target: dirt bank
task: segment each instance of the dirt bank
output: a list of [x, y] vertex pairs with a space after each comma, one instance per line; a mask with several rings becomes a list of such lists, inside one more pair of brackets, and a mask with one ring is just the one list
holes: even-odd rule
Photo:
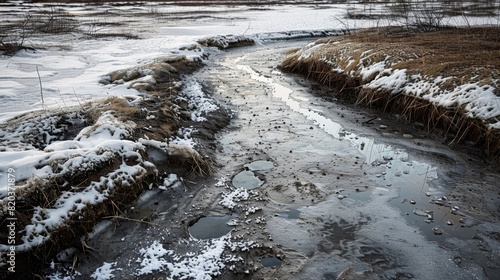
[[[176, 181], [170, 174], [191, 180], [211, 174], [213, 170], [214, 134], [228, 124], [229, 117], [225, 109], [205, 100], [197, 83], [184, 81], [184, 75], [190, 75], [202, 65], [199, 61], [189, 60], [182, 56], [171, 56], [158, 59], [151, 63], [113, 72], [102, 78], [101, 82], [108, 84], [124, 84], [142, 91], [142, 97], [130, 99], [115, 97], [84, 104], [80, 107], [66, 108], [64, 112], [43, 111], [14, 119], [3, 125], [1, 139], [5, 159], [12, 158], [7, 165], [16, 183], [8, 195], [16, 200], [2, 200], [1, 225], [15, 221], [16, 234], [11, 234], [8, 227], [2, 228], [0, 235], [4, 244], [10, 244], [10, 237], [15, 238], [15, 273], [7, 272], [1, 276], [13, 279], [31, 279], [38, 275], [44, 275], [41, 271], [62, 251], [68, 248], [91, 249], [82, 238], [93, 231], [94, 227], [103, 220], [129, 219], [122, 214], [145, 190], [156, 188], [167, 188]], [[211, 106], [209, 110], [200, 110], [200, 106]], [[29, 171], [29, 177], [23, 177], [26, 167]], [[20, 161], [26, 164], [17, 166]]]
[[292, 50], [280, 67], [284, 71], [300, 73], [309, 78], [337, 89], [341, 98], [360, 105], [381, 109], [394, 115], [408, 123], [417, 123], [427, 130], [436, 132], [450, 145], [467, 141], [481, 147], [493, 163], [500, 163], [500, 127], [498, 119], [500, 115], [499, 96], [498, 92], [500, 61], [499, 51], [500, 45], [499, 28], [486, 28], [456, 28], [427, 33], [422, 33], [394, 28], [384, 28], [361, 31], [349, 36], [321, 39], [299, 50]]

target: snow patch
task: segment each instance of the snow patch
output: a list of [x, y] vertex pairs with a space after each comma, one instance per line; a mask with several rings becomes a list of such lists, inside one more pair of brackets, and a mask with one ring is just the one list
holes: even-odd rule
[[217, 110], [219, 107], [212, 98], [209, 97], [204, 93], [200, 84], [195, 78], [191, 77], [187, 77], [184, 81], [184, 86], [180, 96], [185, 98], [188, 103], [188, 107], [191, 111], [191, 118], [193, 121], [200, 122], [207, 120], [205, 116], [209, 113]]
[[221, 238], [203, 241], [198, 241], [202, 246], [201, 252], [189, 252], [182, 255], [177, 255], [174, 251], [164, 249], [162, 245], [158, 241], [154, 241], [149, 247], [140, 249], [141, 256], [136, 261], [140, 263], [141, 267], [137, 272], [137, 276], [150, 274], [156, 271], [168, 270], [168, 279], [185, 279], [208, 280], [216, 276], [220, 275], [221, 271], [225, 266], [224, 261], [225, 261], [223, 253], [226, 247], [229, 243], [230, 235], [226, 235]]
[[113, 279], [114, 277], [113, 272], [116, 270], [121, 270], [118, 268], [114, 268], [112, 267], [116, 266], [117, 262], [109, 263], [104, 262], [102, 266], [96, 269], [96, 271], [91, 274], [91, 277], [95, 280], [106, 280]]
[[223, 192], [221, 201], [219, 201], [219, 204], [229, 209], [233, 209], [237, 207], [242, 207], [237, 203], [244, 201], [246, 201], [252, 198], [258, 197], [258, 193], [256, 191], [243, 188], [235, 188], [237, 189], [233, 189], [228, 192]]

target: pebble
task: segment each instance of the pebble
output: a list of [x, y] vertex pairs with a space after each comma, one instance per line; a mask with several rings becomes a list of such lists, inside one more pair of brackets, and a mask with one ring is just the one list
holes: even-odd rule
[[435, 226], [432, 230], [435, 235], [442, 235], [442, 231], [438, 228], [436, 227]]

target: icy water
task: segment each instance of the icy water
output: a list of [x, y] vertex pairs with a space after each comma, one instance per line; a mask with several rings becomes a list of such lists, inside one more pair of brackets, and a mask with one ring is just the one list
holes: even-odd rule
[[251, 171], [256, 171], [272, 169], [274, 166], [273, 162], [261, 160], [262, 161], [257, 161], [247, 164], [246, 164], [243, 166], [247, 168]]
[[236, 188], [253, 189], [260, 187], [263, 183], [252, 171], [242, 171], [235, 175], [235, 176], [232, 181], [232, 185]]
[[210, 239], [222, 237], [230, 232], [232, 228], [228, 224], [229, 221], [235, 217], [228, 216], [210, 216], [208, 217], [202, 217], [191, 226], [189, 228], [189, 232], [191, 236], [197, 239]]
[[261, 262], [264, 267], [277, 267], [282, 265], [282, 261], [277, 258], [278, 257], [272, 256], [274, 257], [266, 257], [261, 259]]

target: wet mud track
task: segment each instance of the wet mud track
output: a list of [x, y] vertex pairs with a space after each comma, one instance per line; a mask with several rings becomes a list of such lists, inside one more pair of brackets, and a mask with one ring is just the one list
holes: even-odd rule
[[[237, 113], [231, 129], [221, 136], [218, 160], [222, 166], [221, 175], [231, 177], [241, 171], [244, 165], [256, 160], [274, 161], [274, 168], [257, 173], [264, 183], [256, 189], [264, 195], [266, 202], [256, 204], [263, 209], [258, 214], [266, 218], [266, 228], [258, 230], [271, 246], [277, 246], [285, 255], [285, 264], [271, 273], [279, 280], [288, 275], [294, 279], [335, 279], [341, 276], [347, 279], [434, 279], [439, 278], [470, 279], [495, 278], [499, 273], [498, 211], [499, 193], [496, 181], [500, 177], [470, 157], [450, 150], [413, 126], [401, 124], [385, 116], [357, 109], [339, 102], [331, 102], [320, 97], [327, 89], [312, 85], [300, 77], [287, 76], [279, 72], [276, 67], [282, 59], [282, 54], [286, 49], [305, 44], [286, 42], [234, 50], [212, 58], [213, 65], [206, 68], [199, 78], [211, 83], [216, 97], [225, 102]], [[257, 272], [255, 276], [270, 277], [265, 270]], [[363, 122], [378, 117], [368, 124]]]
[[[195, 78], [213, 93], [213, 97], [233, 111], [234, 115], [230, 126], [218, 135], [218, 149], [216, 153], [217, 173], [213, 177], [194, 182], [187, 180], [170, 191], [149, 190], [128, 213], [129, 220], [122, 220], [119, 224], [103, 223], [88, 241], [88, 247], [98, 249], [99, 253], [80, 254], [80, 274], [89, 275], [104, 262], [115, 261], [120, 269], [115, 271], [115, 277], [126, 279], [137, 272], [138, 249], [157, 240], [179, 254], [202, 250], [203, 244], [190, 238], [211, 239], [212, 233], [222, 235], [231, 230], [230, 239], [241, 244], [254, 244], [249, 250], [239, 250], [240, 261], [227, 264], [217, 279], [492, 279], [500, 273], [499, 194], [498, 183], [500, 176], [478, 160], [450, 150], [413, 126], [403, 125], [386, 116], [349, 106], [320, 96], [328, 90], [311, 84], [300, 77], [284, 75], [277, 70], [283, 51], [308, 43], [304, 41], [278, 42], [212, 53], [206, 67], [195, 74]], [[156, 272], [151, 275], [134, 277], [140, 279], [164, 277], [164, 272]]]

